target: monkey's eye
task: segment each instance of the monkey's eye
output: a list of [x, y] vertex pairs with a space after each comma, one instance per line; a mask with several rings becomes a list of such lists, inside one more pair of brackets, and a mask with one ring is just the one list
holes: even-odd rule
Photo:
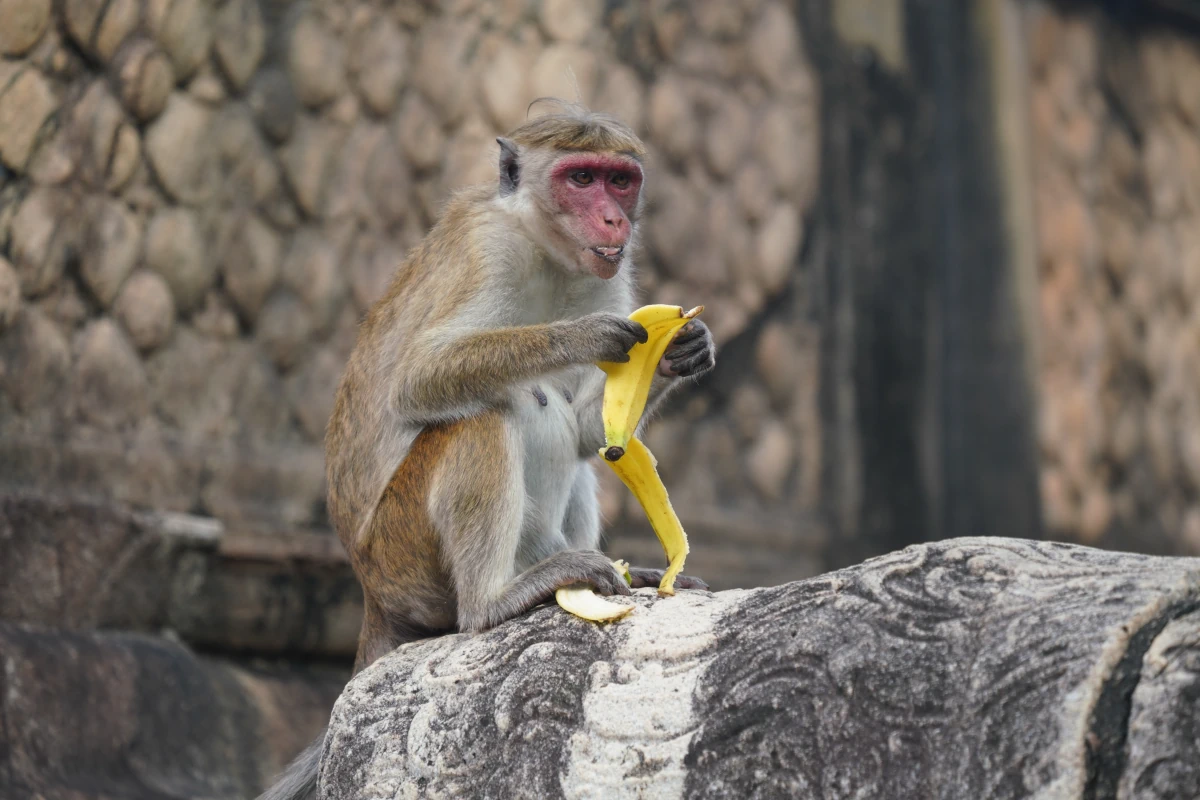
[[570, 177], [572, 181], [581, 186], [590, 184], [593, 180], [593, 176], [591, 170], [580, 170], [571, 174]]
[[619, 188], [627, 188], [630, 184], [630, 176], [626, 173], [618, 172], [613, 174], [610, 181], [613, 185]]

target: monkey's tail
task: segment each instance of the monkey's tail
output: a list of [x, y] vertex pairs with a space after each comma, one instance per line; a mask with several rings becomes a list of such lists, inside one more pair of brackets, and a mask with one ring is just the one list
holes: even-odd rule
[[312, 743], [293, 760], [279, 777], [276, 783], [259, 796], [256, 800], [315, 800], [319, 765], [327, 729], [326, 727]]

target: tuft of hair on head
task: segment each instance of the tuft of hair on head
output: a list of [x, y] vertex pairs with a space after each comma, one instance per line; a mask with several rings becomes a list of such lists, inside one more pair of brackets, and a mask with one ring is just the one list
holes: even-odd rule
[[601, 112], [593, 112], [581, 103], [573, 103], [551, 97], [534, 99], [527, 108], [531, 109], [536, 105], [545, 104], [553, 106], [554, 110], [531, 118], [509, 134], [507, 138], [524, 147], [537, 147], [568, 151], [573, 150], [620, 153], [640, 160], [646, 156], [646, 146], [631, 128], [613, 115]]

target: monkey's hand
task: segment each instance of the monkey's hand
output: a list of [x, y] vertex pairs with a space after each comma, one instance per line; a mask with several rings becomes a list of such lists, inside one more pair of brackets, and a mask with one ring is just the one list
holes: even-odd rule
[[[658, 587], [665, 573], [665, 570], [649, 568], [630, 567], [631, 587], [636, 588]], [[709, 587], [707, 583], [701, 579], [684, 575], [678, 575], [675, 579], [675, 587], [685, 589], [696, 589], [708, 591]]]
[[699, 377], [715, 367], [716, 348], [711, 332], [702, 320], [694, 318], [683, 327], [671, 342], [658, 366], [658, 372], [665, 377]]
[[622, 363], [629, 362], [628, 352], [636, 343], [645, 343], [648, 339], [648, 333], [643, 325], [626, 317], [604, 312], [590, 314], [581, 318], [561, 323], [563, 342], [573, 362], [587, 364], [604, 361]]

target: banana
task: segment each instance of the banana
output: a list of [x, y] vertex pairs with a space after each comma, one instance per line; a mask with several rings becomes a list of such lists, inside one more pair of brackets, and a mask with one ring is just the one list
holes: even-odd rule
[[628, 562], [622, 559], [617, 559], [612, 562], [614, 567], [625, 581], [628, 585], [632, 583], [632, 578], [629, 570], [629, 566]]
[[[605, 445], [598, 453], [638, 498], [670, 562], [657, 589], [660, 596], [674, 595], [674, 580], [682, 569], [689, 550], [686, 534], [670, 503], [666, 490], [657, 472], [657, 464], [652, 454], [634, 434], [644, 410], [655, 371], [670, 342], [684, 325], [703, 311], [702, 305], [685, 312], [680, 306], [648, 305], [634, 311], [629, 318], [644, 325], [648, 334], [648, 342], [635, 344], [629, 352], [630, 359], [627, 363], [602, 362], [597, 365], [607, 374], [601, 413], [605, 429]], [[620, 618], [631, 611], [633, 606], [616, 604], [597, 596], [588, 584], [574, 584], [556, 591], [556, 599], [563, 608], [586, 619], [604, 621]], [[619, 561], [613, 564], [630, 581], [627, 564]]]
[[648, 334], [647, 343], [636, 343], [629, 352], [630, 360], [624, 363], [601, 362], [597, 365], [607, 374], [602, 411], [609, 462], [621, 457], [613, 448], [622, 451], [633, 435], [644, 410], [655, 371], [665, 351], [680, 328], [704, 310], [702, 305], [685, 312], [680, 306], [662, 305], [646, 305], [633, 312], [629, 318], [645, 326]]
[[599, 453], [637, 498], [642, 506], [669, 560], [669, 565], [660, 582], [657, 593], [661, 596], [673, 595], [675, 579], [682, 569], [689, 550], [686, 534], [671, 504], [665, 488], [657, 472], [657, 464], [653, 455], [637, 437], [631, 437], [622, 455], [616, 460], [610, 460], [604, 448]]
[[673, 595], [675, 578], [682, 569], [688, 550], [686, 535], [671, 505], [664, 486], [657, 472], [655, 459], [642, 442], [633, 435], [644, 411], [654, 373], [665, 351], [680, 328], [703, 311], [702, 305], [685, 312], [680, 306], [650, 305], [636, 310], [630, 317], [644, 326], [648, 333], [647, 343], [637, 344], [629, 351], [630, 359], [627, 363], [606, 362], [598, 365], [607, 373], [602, 410], [605, 429], [605, 446], [600, 452], [601, 456], [639, 500], [668, 557], [669, 566], [659, 584], [659, 596]]
[[[636, 607], [632, 604], [620, 604], [609, 601], [595, 594], [591, 586], [585, 583], [577, 583], [557, 589], [555, 595], [556, 601], [566, 611], [587, 620], [602, 622], [618, 619], [630, 613]], [[631, 582], [627, 561], [617, 560], [612, 564], [627, 582]]]
[[555, 596], [560, 607], [574, 615], [590, 621], [601, 622], [611, 621], [625, 616], [635, 608], [633, 604], [624, 605], [611, 602], [597, 595], [588, 583], [577, 583], [557, 589]]

